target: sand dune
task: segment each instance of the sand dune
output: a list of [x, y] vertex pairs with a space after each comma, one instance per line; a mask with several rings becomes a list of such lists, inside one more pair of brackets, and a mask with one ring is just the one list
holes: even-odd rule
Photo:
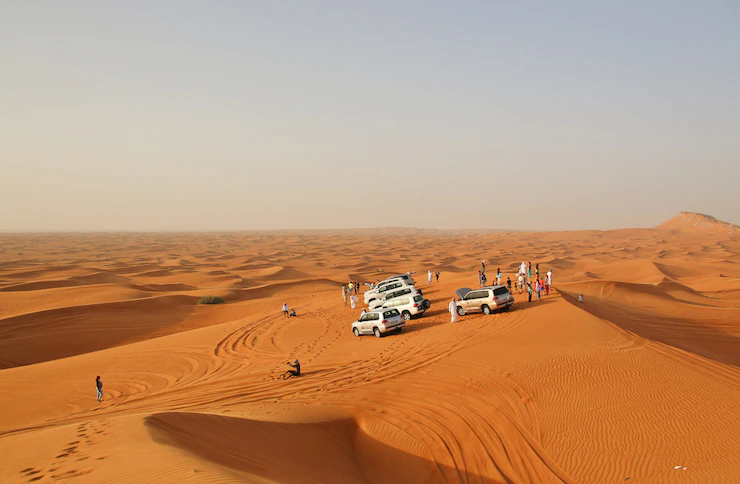
[[[0, 235], [0, 246], [13, 249], [0, 254], [0, 473], [0, 482], [288, 482], [453, 483], [740, 482], [740, 437], [740, 311], [740, 241], [730, 225], [696, 214], [682, 214], [658, 228], [540, 233], [521, 232], [378, 230], [369, 235], [358, 231], [231, 234], [114, 234]], [[432, 307], [424, 317], [410, 320], [403, 332], [381, 338], [352, 336], [348, 324], [360, 314], [343, 303], [338, 285], [349, 280], [369, 281], [412, 270]], [[488, 274], [501, 267], [507, 279], [523, 259], [555, 271], [555, 292], [531, 304], [520, 294], [510, 312], [466, 315], [453, 325], [445, 308], [456, 288], [474, 286], [481, 259], [487, 259]], [[304, 375], [283, 381], [287, 361], [299, 358]], [[97, 404], [92, 386], [96, 374], [104, 379], [104, 400]], [[197, 305], [203, 294], [225, 297], [224, 305]], [[284, 301], [297, 310], [298, 318], [284, 318], [279, 308]], [[440, 282], [426, 286], [426, 270], [441, 271]]]

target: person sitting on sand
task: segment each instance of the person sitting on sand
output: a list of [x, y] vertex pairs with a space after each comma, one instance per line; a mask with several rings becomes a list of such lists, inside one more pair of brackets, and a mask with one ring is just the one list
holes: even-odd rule
[[289, 316], [292, 317], [296, 317], [297, 315], [295, 309], [291, 309], [290, 314]]
[[584, 302], [583, 295], [584, 294], [579, 294], [578, 299], [577, 299], [579, 303], [583, 303]]
[[287, 364], [293, 368], [295, 369], [289, 370], [283, 374], [283, 379], [285, 379], [289, 378], [293, 376], [300, 376], [301, 366], [298, 360], [299, 359], [294, 359], [294, 364], [289, 362]]
[[103, 384], [100, 376], [96, 376], [96, 385], [97, 401], [100, 402], [103, 397], [103, 393], [102, 390]]

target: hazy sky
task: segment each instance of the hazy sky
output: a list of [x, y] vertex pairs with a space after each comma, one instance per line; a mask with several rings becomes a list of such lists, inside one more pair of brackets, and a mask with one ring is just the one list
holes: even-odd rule
[[216, 230], [406, 226], [430, 228], [580, 229], [654, 226], [682, 210], [703, 212], [740, 225], [740, 1], [457, 2], [341, 1], [99, 2], [2, 0], [0, 8], [0, 230]]

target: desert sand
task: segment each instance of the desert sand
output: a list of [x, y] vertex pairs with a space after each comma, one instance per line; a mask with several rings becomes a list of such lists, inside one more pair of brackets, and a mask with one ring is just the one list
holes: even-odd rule
[[[345, 483], [497, 482], [640, 483], [655, 482], [740, 483], [740, 230], [703, 215], [683, 213], [656, 228], [603, 231], [454, 233], [406, 230], [198, 234], [3, 234], [0, 244], [0, 482], [218, 482]], [[433, 307], [424, 317], [411, 320], [401, 334], [354, 337], [349, 325], [360, 313], [343, 304], [339, 285], [350, 280], [369, 282], [410, 270]], [[446, 307], [456, 288], [474, 286], [482, 258], [490, 275], [499, 267], [511, 279], [523, 260], [554, 271], [554, 293], [530, 304], [522, 294], [510, 312], [466, 315], [453, 325]], [[301, 361], [303, 376], [283, 381], [280, 376], [295, 357]], [[224, 305], [197, 305], [202, 295], [223, 296]], [[95, 375], [104, 381], [104, 401], [95, 401]], [[440, 282], [426, 285], [426, 270], [441, 271]], [[279, 308], [287, 301], [299, 317], [284, 318]]]

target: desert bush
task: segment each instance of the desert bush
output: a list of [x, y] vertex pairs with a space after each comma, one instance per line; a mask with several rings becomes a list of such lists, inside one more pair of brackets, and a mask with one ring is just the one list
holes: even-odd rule
[[204, 296], [199, 299], [198, 304], [221, 304], [225, 303], [225, 301], [222, 297], [207, 295], [209, 296]]

